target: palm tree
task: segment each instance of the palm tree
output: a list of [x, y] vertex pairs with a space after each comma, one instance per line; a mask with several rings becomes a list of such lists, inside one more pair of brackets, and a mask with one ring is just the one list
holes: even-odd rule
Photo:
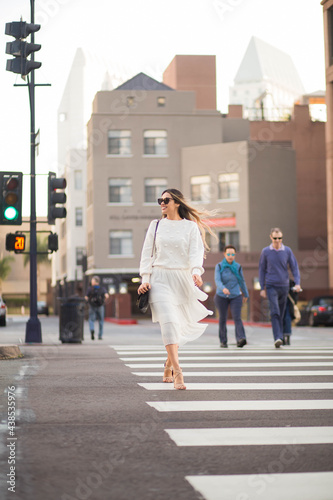
[[10, 272], [11, 271], [11, 267], [10, 262], [14, 261], [14, 257], [10, 256], [2, 257], [2, 255], [1, 254], [0, 263], [0, 296], [2, 292], [2, 283], [6, 278]]

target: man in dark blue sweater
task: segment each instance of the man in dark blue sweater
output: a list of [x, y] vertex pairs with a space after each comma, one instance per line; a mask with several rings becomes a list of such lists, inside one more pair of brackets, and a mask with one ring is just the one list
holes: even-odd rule
[[280, 228], [276, 227], [271, 229], [270, 238], [272, 242], [270, 246], [263, 248], [259, 263], [259, 280], [261, 288], [260, 296], [264, 297], [268, 297], [270, 310], [275, 347], [278, 348], [283, 344], [283, 320], [287, 297], [289, 290], [289, 276], [288, 267], [290, 268], [295, 284], [295, 291], [299, 292], [301, 290], [300, 283], [300, 275], [298, 265], [295, 257], [291, 249], [282, 243], [283, 236]]

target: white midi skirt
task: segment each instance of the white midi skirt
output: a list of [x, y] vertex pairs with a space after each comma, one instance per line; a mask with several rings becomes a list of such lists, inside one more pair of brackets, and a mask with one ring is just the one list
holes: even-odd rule
[[208, 298], [207, 294], [194, 285], [190, 270], [168, 269], [157, 266], [153, 268], [150, 282], [151, 284], [149, 299], [152, 315], [152, 321], [160, 324], [164, 345], [173, 344], [183, 345], [188, 342], [196, 339], [202, 335], [207, 327], [207, 324], [197, 323], [207, 316], [214, 313], [208, 310], [200, 301], [204, 301]]

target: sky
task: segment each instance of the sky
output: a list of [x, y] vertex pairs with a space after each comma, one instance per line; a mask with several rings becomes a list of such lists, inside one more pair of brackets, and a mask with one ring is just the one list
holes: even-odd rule
[[[80, 47], [114, 66], [116, 74], [120, 81], [125, 80], [141, 71], [162, 82], [163, 72], [176, 54], [215, 55], [217, 78], [217, 107], [223, 113], [227, 112], [229, 91], [251, 37], [255, 36], [290, 55], [300, 76], [306, 93], [325, 89], [324, 39], [322, 7], [319, 0], [279, 0], [278, 4], [266, 0], [43, 0], [35, 0], [35, 23], [41, 24], [41, 30], [35, 34], [35, 42], [43, 46], [35, 55], [35, 60], [42, 62], [42, 67], [35, 71], [35, 83], [50, 83], [52, 87], [36, 87], [36, 131], [40, 128], [40, 140], [39, 153], [36, 160], [37, 186], [37, 215], [47, 215], [47, 175], [49, 171], [57, 171], [57, 112], [76, 50]], [[5, 53], [6, 42], [15, 40], [4, 33], [6, 22], [19, 21], [21, 16], [25, 21], [30, 22], [30, 0], [0, 0], [0, 14], [3, 24], [0, 34], [0, 129], [0, 145], [1, 171], [22, 171], [24, 176], [23, 212], [28, 218], [30, 211], [30, 144], [30, 112], [27, 88], [12, 85], [24, 83], [20, 76], [6, 71], [6, 60], [11, 57]]]

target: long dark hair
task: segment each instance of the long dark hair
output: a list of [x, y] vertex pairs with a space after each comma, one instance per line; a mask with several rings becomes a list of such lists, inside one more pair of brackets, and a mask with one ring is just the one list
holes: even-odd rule
[[[205, 250], [209, 251], [209, 247], [206, 241], [206, 230], [215, 237], [216, 237], [209, 226], [205, 223], [203, 219], [210, 217], [214, 213], [204, 210], [199, 210], [191, 206], [186, 200], [182, 192], [174, 188], [166, 189], [161, 194], [169, 193], [172, 197], [175, 202], [180, 205], [178, 209], [179, 217], [196, 222], [199, 228], [202, 238], [204, 244]], [[166, 217], [166, 215], [163, 216]]]

